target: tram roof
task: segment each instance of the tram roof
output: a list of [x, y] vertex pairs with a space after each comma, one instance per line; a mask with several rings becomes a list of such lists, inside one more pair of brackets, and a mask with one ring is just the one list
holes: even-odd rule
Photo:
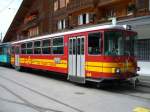
[[10, 42], [6, 42], [8, 43], [0, 43], [0, 46], [9, 46], [10, 44]]
[[47, 38], [58, 37], [62, 36], [67, 35], [78, 33], [80, 33], [88, 31], [102, 30], [103, 28], [103, 30], [106, 29], [118, 29], [125, 30], [126, 25], [104, 25], [102, 26], [96, 25], [93, 26], [91, 27], [92, 26], [88, 27], [86, 27], [82, 28], [84, 27], [76, 29], [75, 29], [68, 31], [61, 32], [57, 33], [51, 34], [40, 36], [39, 36], [32, 38], [27, 39], [18, 41], [15, 41], [10, 44], [13, 44], [21, 43], [37, 40], [42, 40]]

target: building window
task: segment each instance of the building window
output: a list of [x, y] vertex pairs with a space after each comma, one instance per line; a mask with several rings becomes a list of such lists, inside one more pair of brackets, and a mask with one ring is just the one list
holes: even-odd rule
[[137, 56], [138, 60], [149, 61], [150, 61], [150, 39], [141, 39], [137, 41]]
[[107, 18], [111, 18], [116, 16], [116, 10], [113, 8], [109, 9], [106, 11], [106, 16]]
[[39, 28], [38, 27], [34, 27], [30, 29], [29, 28], [28, 36], [31, 37], [39, 35]]
[[147, 0], [139, 0], [135, 1], [137, 2], [137, 8], [141, 10], [144, 9], [148, 8], [147, 7], [147, 3], [146, 5], [147, 1], [146, 3]]
[[133, 15], [134, 12], [136, 8], [135, 4], [131, 3], [130, 2], [127, 8], [127, 15]]
[[66, 6], [66, 0], [59, 0], [60, 4], [60, 8], [62, 8]]
[[69, 0], [66, 0], [66, 7], [69, 3]]
[[88, 36], [88, 53], [93, 55], [97, 55], [101, 53], [101, 36], [99, 32], [97, 33], [90, 33]]
[[70, 0], [56, 0], [54, 3], [54, 11], [58, 11], [57, 10], [64, 7], [68, 5], [69, 1]]
[[54, 3], [54, 11], [58, 10], [58, 0], [56, 0]]
[[86, 14], [82, 14], [78, 16], [78, 25], [88, 24], [89, 22], [89, 13], [84, 13]]
[[66, 22], [64, 18], [63, 20], [59, 20], [57, 24], [58, 28], [58, 30], [61, 30], [66, 28]]
[[63, 37], [59, 38], [54, 38], [53, 41], [53, 45], [52, 50], [53, 54], [64, 54], [64, 42]]

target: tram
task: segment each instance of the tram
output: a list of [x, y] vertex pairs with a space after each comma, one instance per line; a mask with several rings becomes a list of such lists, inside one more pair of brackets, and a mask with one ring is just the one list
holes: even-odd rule
[[105, 25], [103, 26], [94, 26], [67, 31], [48, 35], [40, 36], [33, 38], [17, 41], [11, 43], [12, 48], [11, 53], [11, 63], [15, 68], [15, 69], [19, 70], [24, 67], [35, 69], [46, 70], [60, 73], [65, 74], [68, 78], [68, 80], [79, 83], [86, 83], [86, 81], [100, 82], [106, 80], [120, 80], [120, 81], [129, 79], [137, 76], [137, 69], [138, 71], [137, 61], [135, 56], [136, 50], [136, 45], [137, 33], [126, 27], [122, 25]]
[[10, 44], [8, 43], [0, 43], [0, 65], [10, 65]]

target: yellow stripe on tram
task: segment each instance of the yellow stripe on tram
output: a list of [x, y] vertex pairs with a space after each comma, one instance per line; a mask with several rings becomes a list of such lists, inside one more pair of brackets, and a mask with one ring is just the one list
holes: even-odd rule
[[63, 68], [67, 68], [67, 61], [65, 60], [60, 60], [60, 62], [58, 63], [55, 62], [55, 60], [43, 59], [38, 59], [24, 58], [20, 58], [20, 63], [25, 64], [29, 64], [38, 65], [47, 66], [56, 67]]
[[132, 72], [136, 71], [134, 69], [133, 63], [132, 65], [131, 61], [129, 64], [128, 62], [128, 67], [126, 67], [125, 63], [117, 63], [103, 62], [86, 62], [86, 66], [85, 64], [86, 67], [85, 67], [87, 71], [99, 72], [108, 73], [115, 73], [115, 69], [118, 68], [120, 68], [122, 73], [126, 72], [126, 70]]

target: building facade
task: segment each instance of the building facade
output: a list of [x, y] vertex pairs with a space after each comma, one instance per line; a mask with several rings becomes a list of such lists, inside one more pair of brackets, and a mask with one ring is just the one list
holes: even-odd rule
[[51, 34], [52, 33], [70, 30], [79, 27], [87, 26], [95, 24], [111, 24], [110, 21], [114, 16], [117, 20], [117, 24], [129, 24], [133, 26], [134, 30], [136, 30], [139, 34], [138, 46], [137, 48], [138, 53], [137, 57], [142, 68], [143, 68], [147, 69], [147, 70], [146, 74], [150, 72], [146, 67], [150, 65], [150, 30], [150, 0], [41, 0], [23, 0], [23, 1], [16, 15], [7, 32], [3, 41], [6, 42], [20, 40], [29, 38], [33, 38], [39, 35]]

